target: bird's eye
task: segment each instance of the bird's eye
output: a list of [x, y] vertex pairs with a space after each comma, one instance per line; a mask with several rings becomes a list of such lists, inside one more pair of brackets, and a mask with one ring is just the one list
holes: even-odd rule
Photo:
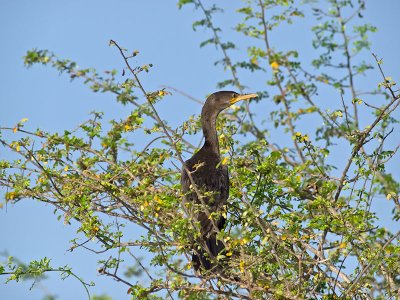
[[236, 98], [238, 94], [234, 93], [231, 95], [231, 96], [232, 99]]

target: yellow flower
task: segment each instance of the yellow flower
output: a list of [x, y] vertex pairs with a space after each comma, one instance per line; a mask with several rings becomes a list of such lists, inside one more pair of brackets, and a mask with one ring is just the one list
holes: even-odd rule
[[271, 67], [274, 71], [279, 69], [279, 64], [278, 63], [274, 61], [274, 63], [273, 61], [270, 65]]
[[5, 197], [7, 201], [8, 200], [13, 200], [15, 198], [16, 194], [15, 192], [8, 192]]
[[306, 112], [311, 113], [315, 111], [316, 110], [315, 107], [310, 107], [306, 109]]
[[267, 235], [266, 237], [264, 237], [261, 243], [263, 245], [265, 245], [267, 242], [269, 238]]
[[164, 202], [162, 200], [157, 194], [154, 198], [155, 201], [160, 204]]
[[347, 243], [343, 242], [339, 244], [339, 248], [342, 249], [346, 247], [347, 245]]
[[244, 261], [241, 261], [239, 267], [240, 265], [240, 270], [243, 274], [245, 270], [244, 267]]
[[149, 204], [146, 200], [140, 207], [140, 208], [142, 211], [147, 207], [148, 207]]
[[343, 115], [344, 114], [340, 111], [336, 111], [334, 115], [338, 117], [342, 117]]
[[233, 253], [231, 252], [227, 252], [229, 253], [226, 253], [227, 258], [228, 257], [232, 256]]
[[310, 238], [311, 237], [307, 235], [303, 235], [301, 238], [303, 239], [301, 240], [309, 240]]
[[221, 163], [223, 165], [227, 165], [228, 163], [229, 157], [224, 157]]

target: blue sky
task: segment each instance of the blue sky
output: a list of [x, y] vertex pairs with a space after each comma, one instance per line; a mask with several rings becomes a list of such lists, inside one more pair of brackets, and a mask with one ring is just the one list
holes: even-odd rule
[[[191, 5], [179, 11], [175, 1], [159, 0], [134, 1], [123, 0], [111, 1], [97, 0], [43, 1], [19, 0], [10, 1], [0, 0], [0, 69], [0, 126], [13, 126], [23, 118], [28, 118], [27, 128], [34, 129], [38, 127], [53, 130], [70, 129], [85, 120], [91, 110], [105, 111], [109, 117], [126, 115], [126, 108], [116, 104], [110, 95], [94, 94], [79, 81], [71, 82], [51, 68], [36, 66], [28, 70], [23, 65], [22, 55], [31, 48], [48, 49], [61, 57], [76, 61], [82, 68], [93, 67], [99, 70], [121, 69], [123, 64], [117, 50], [108, 46], [109, 38], [114, 39], [126, 48], [139, 50], [138, 63], [152, 63], [155, 67], [143, 79], [148, 90], [158, 89], [163, 85], [172, 86], [187, 92], [200, 99], [216, 90], [216, 83], [229, 76], [223, 69], [214, 66], [214, 61], [221, 56], [213, 47], [199, 48], [200, 42], [209, 37], [210, 33], [200, 29], [193, 33], [192, 23], [200, 17]], [[96, 287], [90, 290], [96, 294], [106, 293], [116, 299], [128, 299], [125, 287], [109, 279], [96, 274], [96, 262], [99, 258], [81, 249], [68, 253], [69, 241], [76, 236], [74, 226], [66, 227], [54, 217], [51, 207], [31, 201], [23, 201], [14, 206], [10, 205], [0, 211], [0, 251], [6, 250], [11, 254], [26, 261], [46, 256], [52, 258], [52, 266], [69, 265], [87, 281], [96, 281]], [[400, 80], [398, 51], [400, 44], [397, 29], [393, 27], [400, 10], [400, 2], [396, 0], [368, 1], [367, 11], [364, 15], [366, 20], [379, 28], [379, 32], [371, 36], [372, 51], [384, 58], [386, 74]], [[72, 278], [62, 281], [58, 275], [50, 275], [48, 279], [29, 292], [30, 283], [2, 284], [4, 278], [0, 278], [0, 298], [13, 300], [26, 299], [41, 299], [45, 291], [58, 295], [60, 299], [85, 299], [84, 289]], [[178, 125], [191, 115], [199, 113], [201, 107], [179, 95], [175, 95], [159, 108], [160, 115], [173, 125]], [[272, 36], [274, 43], [287, 47], [305, 47], [303, 38], [311, 36], [306, 21], [298, 36], [288, 29]], [[229, 3], [233, 6], [217, 20], [227, 29], [237, 23], [238, 14], [231, 14], [235, 7], [239, 7], [243, 1], [223, 0], [223, 4]], [[265, 81], [250, 74], [243, 74], [250, 91], [255, 90]], [[379, 75], [371, 73], [371, 77], [365, 78], [366, 84], [378, 84]], [[0, 153], [0, 158], [6, 157], [5, 153]]]

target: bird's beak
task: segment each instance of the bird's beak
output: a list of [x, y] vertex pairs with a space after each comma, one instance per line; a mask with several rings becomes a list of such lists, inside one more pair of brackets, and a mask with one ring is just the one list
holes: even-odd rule
[[243, 100], [247, 100], [258, 97], [258, 95], [254, 93], [252, 94], [245, 94], [239, 95], [235, 97], [231, 98], [230, 103], [230, 105], [232, 105], [237, 102]]

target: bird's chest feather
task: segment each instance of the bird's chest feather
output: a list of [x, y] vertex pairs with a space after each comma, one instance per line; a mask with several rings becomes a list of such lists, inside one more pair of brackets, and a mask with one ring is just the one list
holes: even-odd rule
[[[213, 157], [200, 155], [196, 156], [196, 155], [186, 162], [186, 166], [190, 172], [193, 180], [198, 190], [202, 193], [204, 193], [204, 198], [205, 202], [211, 205], [219, 204], [227, 200], [229, 193], [229, 183], [228, 170], [226, 166], [221, 165], [219, 157]], [[197, 195], [193, 194], [188, 197], [198, 203]], [[186, 173], [187, 186], [192, 185]]]
[[192, 174], [192, 177], [195, 182], [197, 186], [205, 188], [209, 191], [215, 190], [220, 188], [224, 177], [227, 176], [227, 169], [215, 164], [208, 165], [206, 164], [201, 167], [197, 169], [196, 168]]

